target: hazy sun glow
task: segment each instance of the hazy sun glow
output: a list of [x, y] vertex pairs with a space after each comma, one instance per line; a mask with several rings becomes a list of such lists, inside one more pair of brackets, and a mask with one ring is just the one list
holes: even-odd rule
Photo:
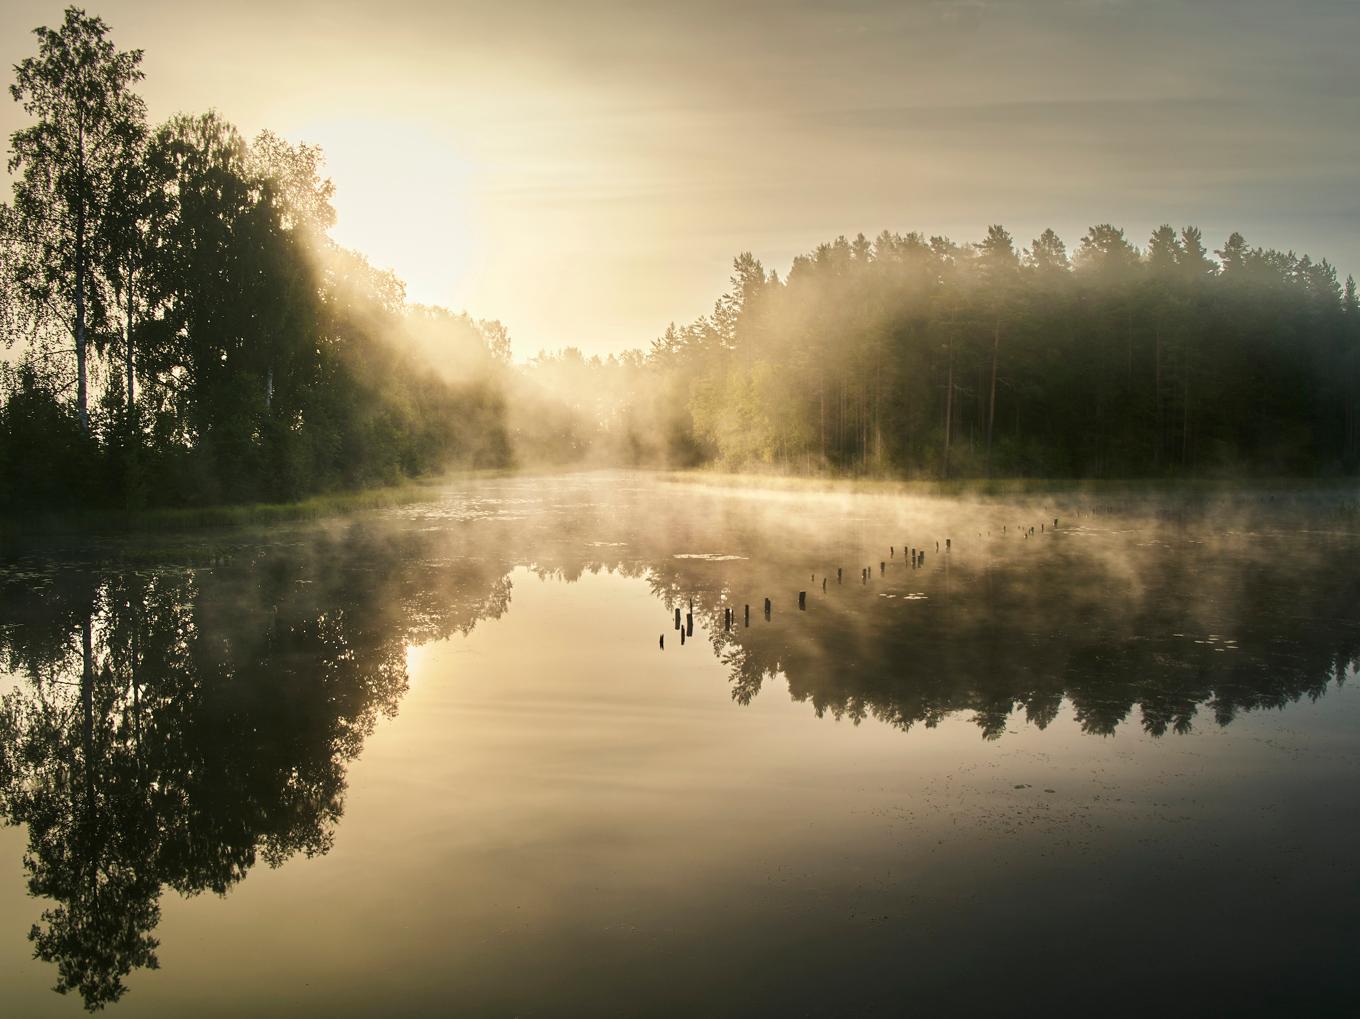
[[410, 300], [422, 303], [448, 303], [459, 294], [467, 304], [467, 281], [477, 265], [477, 252], [486, 244], [473, 207], [474, 166], [459, 155], [458, 141], [439, 129], [407, 118], [341, 117], [317, 119], [299, 126], [291, 140], [320, 144], [326, 153], [327, 171], [337, 187], [338, 221], [331, 234], [341, 243], [361, 251], [377, 266], [400, 266]]
[[[595, 353], [647, 345], [671, 320], [690, 321], [724, 288], [732, 256], [747, 248], [782, 273], [793, 256], [842, 233], [919, 229], [969, 242], [1000, 221], [1023, 243], [1050, 226], [1072, 242], [1092, 223], [1116, 222], [1141, 241], [1160, 222], [1196, 222], [1214, 247], [1236, 229], [1253, 243], [1325, 253], [1344, 275], [1360, 265], [1354, 183], [1360, 135], [1337, 127], [1353, 121], [1359, 22], [1345, 4], [1281, 5], [1256, 1], [1171, 4], [1019, 2], [713, 4], [404, 2], [373, 8], [324, 5], [107, 0], [97, 6], [120, 45], [145, 48], [145, 93], [153, 119], [216, 106], [249, 136], [263, 128], [324, 146], [337, 188], [338, 238], [404, 278], [412, 297], [506, 322], [518, 356], [571, 344]], [[60, 19], [59, 3], [16, 0], [0, 11], [0, 61], [9, 67], [29, 52], [31, 27]], [[0, 104], [0, 131], [9, 134], [23, 119], [14, 103]]]

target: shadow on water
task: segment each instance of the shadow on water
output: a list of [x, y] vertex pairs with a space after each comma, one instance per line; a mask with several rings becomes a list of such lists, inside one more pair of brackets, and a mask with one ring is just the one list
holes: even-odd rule
[[[927, 566], [912, 568], [905, 545], [884, 546], [905, 527], [896, 510], [881, 519], [833, 516], [834, 526], [787, 527], [788, 507], [759, 510], [712, 495], [696, 495], [683, 508], [653, 493], [621, 491], [609, 499], [488, 499], [501, 509], [445, 514], [437, 507], [287, 536], [288, 540], [139, 561], [124, 555], [60, 564], [30, 558], [10, 565], [0, 590], [0, 661], [16, 679], [0, 706], [0, 808], [7, 823], [27, 828], [25, 867], [30, 894], [51, 901], [29, 936], [38, 957], [56, 966], [58, 991], [77, 991], [91, 1010], [120, 999], [130, 972], [155, 966], [161, 892], [225, 894], [256, 865], [328, 852], [343, 810], [347, 771], [380, 717], [395, 715], [407, 687], [407, 648], [462, 632], [508, 611], [513, 567], [568, 582], [601, 569], [646, 581], [657, 603], [657, 631], [670, 635], [676, 608], [694, 612], [696, 631], [730, 674], [732, 699], [745, 705], [777, 674], [820, 715], [879, 720], [904, 730], [968, 712], [985, 738], [1001, 738], [1017, 713], [1043, 729], [1068, 701], [1083, 731], [1108, 735], [1132, 718], [1148, 734], [1187, 733], [1202, 710], [1223, 726], [1240, 713], [1320, 696], [1360, 660], [1360, 590], [1347, 535], [1300, 542], [1283, 533], [1202, 540], [1196, 527], [1124, 528], [1080, 517], [1041, 538], [1000, 531], [1000, 509], [977, 506], [918, 526]], [[944, 533], [955, 535], [950, 552], [934, 550]], [[687, 654], [676, 637], [661, 654]], [[656, 632], [620, 638], [658, 643]]]

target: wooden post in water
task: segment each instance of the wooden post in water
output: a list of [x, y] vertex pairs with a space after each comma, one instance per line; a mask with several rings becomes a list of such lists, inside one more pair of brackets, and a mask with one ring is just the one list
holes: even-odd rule
[[772, 606], [771, 601], [768, 597], [764, 599], [764, 616], [767, 622], [771, 617], [771, 612]]
[[745, 604], [744, 609], [744, 625], [749, 628], [750, 622], [750, 608], [749, 604]]
[[827, 585], [827, 578], [824, 576], [822, 583], [822, 591], [825, 592]]
[[945, 548], [947, 553], [951, 549], [952, 545], [952, 539], [947, 537], [946, 542]]
[[886, 563], [880, 560], [880, 573], [881, 577], [885, 573]]
[[837, 570], [837, 576], [838, 584], [842, 583], [842, 568], [838, 567]]
[[675, 610], [675, 618], [674, 627], [676, 630], [680, 630], [682, 625], [681, 610], [678, 606]]
[[732, 619], [732, 609], [729, 607], [724, 609], [724, 631], [730, 631]]
[[925, 557], [926, 554], [924, 550], [921, 550], [918, 555], [918, 566], [924, 567]]
[[691, 612], [686, 614], [686, 629], [688, 636], [692, 636], [693, 632], [693, 614]]
[[659, 645], [660, 649], [664, 651], [664, 633], [661, 633], [659, 641]]
[[798, 606], [800, 611], [805, 611], [806, 607], [806, 591], [800, 591], [798, 597]]

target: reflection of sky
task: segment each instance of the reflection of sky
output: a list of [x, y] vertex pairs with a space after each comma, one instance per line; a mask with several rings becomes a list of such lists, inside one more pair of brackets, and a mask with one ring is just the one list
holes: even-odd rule
[[[1131, 725], [1102, 740], [1082, 733], [1067, 709], [1042, 733], [1017, 717], [1000, 743], [984, 742], [966, 716], [905, 735], [870, 718], [858, 726], [819, 718], [774, 687], [743, 709], [730, 704], [725, 671], [703, 642], [659, 652], [651, 635], [661, 613], [643, 580], [589, 573], [569, 585], [515, 570], [513, 610], [471, 632], [411, 652], [411, 686], [396, 718], [383, 721], [350, 771], [344, 819], [327, 857], [256, 871], [226, 899], [165, 900], [160, 971], [134, 977], [132, 1002], [149, 1014], [174, 1014], [230, 973], [250, 972], [223, 1000], [250, 1013], [290, 1000], [351, 1015], [394, 1002], [460, 1001], [471, 1011], [561, 1008], [561, 995], [601, 995], [645, 1009], [704, 988], [745, 987], [753, 968], [777, 977], [773, 995], [829, 994], [816, 963], [836, 959], [863, 989], [881, 984], [875, 968], [895, 951], [923, 996], [966, 955], [1006, 977], [1031, 958], [1033, 940], [1064, 926], [1121, 924], [1130, 942], [1155, 930], [1169, 956], [1185, 948], [1184, 932], [1206, 930], [1205, 910], [1253, 922], [1281, 893], [1265, 878], [1327, 842], [1355, 846], [1354, 824], [1322, 825], [1336, 803], [1331, 791], [1359, 779], [1353, 747], [1360, 706], [1354, 686], [1280, 714], [1251, 712], [1224, 729], [1205, 724], [1192, 736], [1151, 740]], [[1081, 985], [1110, 934], [1067, 942], [1063, 981]], [[703, 978], [651, 986], [647, 974], [681, 975], [702, 963]], [[2, 836], [7, 870], [22, 842], [9, 831]], [[1328, 912], [1317, 887], [1308, 887], [1301, 905]], [[1117, 976], [1144, 964], [1132, 954], [1104, 972]], [[47, 975], [35, 962], [22, 975], [45, 986]], [[1219, 898], [1236, 881], [1251, 893]]]
[[[1119, 495], [1050, 494], [1009, 502], [759, 492], [676, 485], [613, 474], [497, 479], [455, 485], [430, 503], [279, 531], [261, 548], [242, 531], [221, 563], [204, 568], [195, 611], [207, 647], [234, 628], [220, 610], [230, 604], [248, 627], [266, 624], [239, 602], [267, 575], [300, 598], [280, 611], [290, 625], [341, 605], [365, 659], [392, 640], [405, 649], [407, 692], [344, 768], [347, 789], [331, 852], [253, 869], [225, 898], [161, 896], [160, 970], [130, 976], [127, 1014], [443, 1014], [581, 1014], [562, 1002], [609, 1001], [625, 1014], [713, 1014], [712, 1002], [764, 1002], [776, 1013], [873, 1014], [873, 1001], [993, 1005], [1034, 999], [1063, 1012], [1111, 986], [1151, 979], [1188, 1012], [1234, 1012], [1265, 967], [1278, 987], [1326, 989], [1353, 941], [1339, 936], [1360, 906], [1350, 874], [1360, 835], [1346, 792], [1360, 779], [1358, 677], [1273, 709], [1242, 711], [1225, 727], [1201, 704], [1188, 735], [1146, 736], [1135, 705], [1109, 735], [1093, 735], [1072, 704], [1125, 706], [1130, 694], [1275, 689], [1261, 669], [1288, 662], [1310, 667], [1354, 646], [1355, 605], [1326, 600], [1348, 589], [1355, 535], [1315, 532], [1299, 547], [1297, 504], [1233, 489], [1232, 509], [1179, 523], [1089, 510]], [[45, 905], [24, 895], [22, 830], [0, 831], [0, 981], [22, 1015], [69, 1014], [24, 936]], [[1072, 692], [1042, 731], [1014, 709], [997, 740], [985, 740], [970, 707], [904, 732], [876, 718], [872, 707], [932, 683], [936, 667], [991, 661], [997, 676], [963, 674], [936, 694], [986, 706], [1046, 683]], [[721, 594], [755, 609], [743, 644], [788, 664], [746, 705], [733, 704], [732, 675], [706, 632]], [[1023, 641], [953, 658], [940, 647], [985, 638], [979, 620]], [[681, 648], [665, 594], [695, 601], [695, 636]], [[883, 574], [876, 567], [890, 541], [929, 548], [927, 570], [904, 567], [899, 543]], [[1134, 676], [1104, 654], [1133, 647], [1167, 668]], [[1025, 675], [1055, 664], [1066, 647], [1100, 650], [1062, 675]], [[306, 658], [294, 659], [290, 697], [306, 696]], [[740, 549], [741, 559], [675, 559], [710, 549]], [[1172, 626], [1153, 608], [1194, 597]], [[1057, 517], [1062, 528], [1021, 539], [1018, 530]], [[1278, 691], [1287, 701], [1300, 687], [1282, 668]], [[764, 594], [776, 601], [772, 623], [758, 611]], [[792, 606], [801, 587], [810, 593], [805, 615]], [[951, 624], [913, 631], [923, 617]], [[1264, 504], [1270, 534], [1253, 525]]]

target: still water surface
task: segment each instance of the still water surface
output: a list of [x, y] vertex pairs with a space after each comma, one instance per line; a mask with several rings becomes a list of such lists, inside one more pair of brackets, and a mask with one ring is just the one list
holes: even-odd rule
[[76, 1016], [84, 1003], [121, 1015], [865, 1015], [1084, 1012], [1347, 1014], [1360, 990], [1354, 953], [1360, 928], [1360, 526], [1353, 494], [1248, 492], [1192, 499], [1067, 495], [983, 500], [726, 490], [616, 473], [454, 483], [414, 506], [321, 525], [44, 549], [8, 559], [0, 573], [0, 809], [0, 1013]]

